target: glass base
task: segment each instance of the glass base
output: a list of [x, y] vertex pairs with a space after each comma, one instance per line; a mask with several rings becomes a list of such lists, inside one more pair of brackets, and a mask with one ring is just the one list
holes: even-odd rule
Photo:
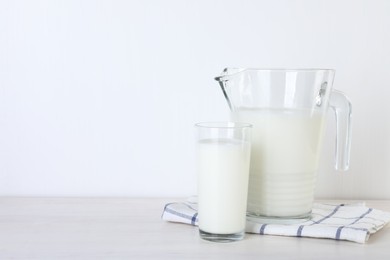
[[247, 215], [247, 220], [257, 223], [262, 224], [297, 224], [305, 222], [311, 219], [312, 217], [311, 212], [308, 213], [303, 215], [288, 217], [279, 217], [265, 216], [253, 214], [248, 212]]
[[206, 232], [199, 229], [199, 234], [201, 238], [208, 241], [225, 243], [230, 242], [238, 241], [243, 239], [245, 234], [245, 232], [243, 231], [238, 233], [230, 234], [215, 234]]

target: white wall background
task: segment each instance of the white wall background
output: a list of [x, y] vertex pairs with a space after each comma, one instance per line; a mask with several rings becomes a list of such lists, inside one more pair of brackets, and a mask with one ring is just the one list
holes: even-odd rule
[[110, 1], [0, 1], [0, 195], [14, 196], [187, 196], [195, 193], [196, 187], [193, 163], [193, 122], [228, 119], [228, 110], [218, 85], [213, 79], [225, 67], [320, 67], [336, 69], [335, 88], [347, 93], [353, 103], [353, 143], [350, 173], [342, 174], [333, 171], [334, 125], [329, 124], [318, 181], [317, 197], [334, 198], [390, 198], [390, 1], [335, 1], [331, 0], [321, 1], [194, 1]]

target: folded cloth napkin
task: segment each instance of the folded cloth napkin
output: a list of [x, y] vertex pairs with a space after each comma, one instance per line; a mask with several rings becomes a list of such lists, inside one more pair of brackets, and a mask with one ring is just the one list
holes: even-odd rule
[[[272, 235], [319, 238], [325, 238], [339, 240], [346, 240], [364, 244], [368, 239], [370, 235], [376, 232], [386, 225], [390, 220], [390, 213], [366, 207], [364, 203], [348, 204], [314, 203], [312, 213], [312, 219], [296, 224], [265, 224], [257, 223], [247, 219], [246, 228], [246, 233], [253, 233], [263, 235]], [[190, 200], [186, 202], [178, 202], [166, 204], [162, 215], [162, 219], [167, 221], [184, 223], [198, 226], [197, 207], [196, 202]]]

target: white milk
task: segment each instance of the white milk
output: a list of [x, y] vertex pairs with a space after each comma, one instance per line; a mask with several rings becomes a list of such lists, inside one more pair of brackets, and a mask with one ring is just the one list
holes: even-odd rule
[[252, 146], [248, 200], [248, 213], [256, 215], [283, 217], [291, 217], [305, 215], [311, 212], [314, 193], [316, 174], [318, 166], [323, 127], [323, 116], [319, 112], [313, 113], [309, 110], [247, 109], [232, 114], [233, 121], [247, 122], [253, 124], [252, 137]]
[[232, 234], [242, 232], [245, 227], [248, 184], [249, 172], [250, 150], [250, 143], [246, 141], [231, 139], [205, 139], [198, 142], [197, 148], [198, 158], [198, 206], [199, 228], [205, 232], [217, 234]]

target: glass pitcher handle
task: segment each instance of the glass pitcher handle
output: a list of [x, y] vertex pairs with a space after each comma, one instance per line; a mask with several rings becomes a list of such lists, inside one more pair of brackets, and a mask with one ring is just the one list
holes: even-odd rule
[[336, 140], [335, 163], [335, 169], [338, 170], [344, 171], [348, 170], [349, 166], [350, 157], [351, 137], [351, 126], [352, 108], [351, 103], [345, 95], [341, 92], [333, 89], [330, 98], [330, 107], [334, 110], [335, 114], [336, 122]]

